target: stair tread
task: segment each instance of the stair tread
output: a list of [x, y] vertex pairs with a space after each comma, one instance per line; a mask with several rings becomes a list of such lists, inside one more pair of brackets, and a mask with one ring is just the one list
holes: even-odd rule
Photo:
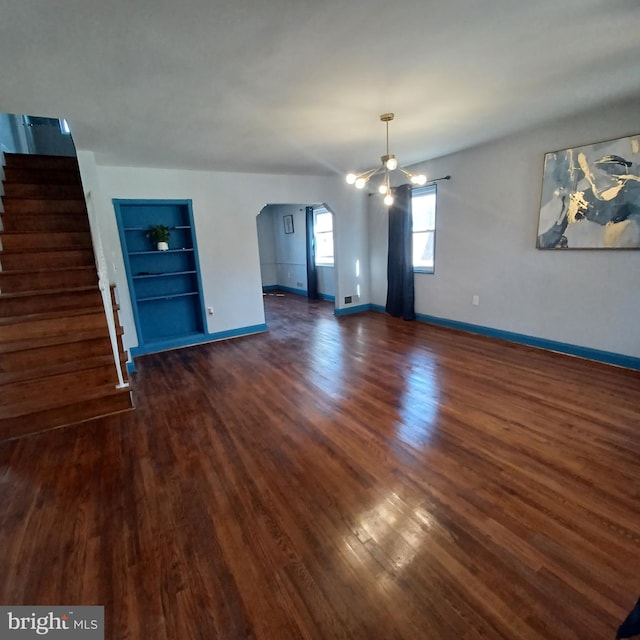
[[[66, 334], [62, 334], [38, 338], [8, 341], [0, 344], [0, 353], [9, 353], [18, 351], [22, 351], [46, 347], [101, 339], [108, 340], [109, 336], [105, 329], [88, 329]], [[116, 327], [116, 331], [118, 335], [123, 335], [123, 331], [122, 327]]]
[[18, 269], [23, 268], [28, 265], [45, 269], [52, 269], [65, 268], [73, 266], [95, 266], [95, 258], [92, 249], [88, 248], [82, 249], [68, 249], [55, 251], [21, 252], [4, 252], [0, 253], [0, 263], [3, 270], [10, 271], [15, 268]]
[[93, 249], [89, 243], [85, 245], [70, 245], [38, 248], [28, 247], [19, 247], [3, 248], [0, 252], [0, 257], [3, 255], [22, 255], [26, 254], [30, 255], [49, 254], [59, 254], [70, 251], [90, 251]]
[[0, 326], [4, 325], [27, 322], [31, 320], [45, 320], [75, 316], [84, 315], [88, 313], [104, 313], [104, 307], [100, 305], [85, 307], [81, 309], [63, 310], [22, 315], [18, 316], [0, 317]]
[[4, 154], [6, 168], [17, 169], [68, 171], [74, 171], [78, 173], [79, 169], [76, 156], [37, 155], [9, 153]]
[[90, 229], [88, 217], [84, 214], [80, 214], [72, 212], [50, 212], [46, 214], [40, 213], [30, 213], [8, 212], [2, 211], [0, 215], [2, 219], [5, 233], [20, 231], [27, 232], [42, 232], [46, 233], [65, 232], [84, 231]]
[[[77, 389], [77, 395], [72, 393], [59, 394], [54, 398], [47, 400], [41, 399], [40, 402], [30, 408], [28, 403], [21, 403], [18, 405], [0, 405], [0, 422], [5, 419], [9, 419], [58, 408], [111, 395], [115, 395], [123, 390], [117, 387], [116, 382], [97, 385], [91, 388]], [[130, 392], [130, 387], [125, 389]]]
[[[28, 176], [15, 176], [3, 179], [4, 184], [17, 185], [41, 186], [50, 187], [48, 186], [58, 187], [80, 187], [82, 184], [79, 175], [77, 181], [69, 182], [63, 182], [49, 181], [41, 182], [38, 178], [43, 176], [32, 175]], [[31, 169], [21, 168], [23, 171], [26, 170], [39, 173], [45, 176], [52, 170], [42, 169]], [[11, 167], [8, 169], [17, 169]]]
[[59, 168], [49, 168], [33, 166], [24, 166], [18, 167], [5, 164], [5, 173], [4, 182], [24, 182], [24, 177], [28, 176], [31, 179], [36, 177], [39, 181], [44, 178], [49, 183], [53, 180], [55, 184], [60, 184], [59, 179], [68, 180], [72, 178], [76, 181], [81, 182], [78, 166], [74, 166]]
[[28, 419], [24, 416], [6, 420], [0, 422], [0, 440], [6, 440], [72, 425], [126, 412], [135, 409], [129, 388], [118, 389], [116, 388], [102, 396], [86, 402], [75, 402], [65, 406], [37, 412], [28, 415]]
[[70, 197], [51, 199], [44, 197], [16, 198], [9, 195], [3, 195], [2, 198], [3, 209], [2, 214], [19, 215], [47, 215], [61, 213], [65, 213], [79, 215], [87, 215], [86, 202], [84, 196]]
[[89, 286], [64, 288], [28, 291], [24, 291], [9, 293], [0, 293], [0, 300], [7, 299], [16, 299], [33, 296], [56, 295], [74, 293], [97, 291], [97, 282], [95, 285]]
[[113, 365], [115, 370], [114, 360], [112, 354], [94, 356], [90, 357], [63, 363], [56, 363], [48, 365], [43, 362], [38, 368], [6, 373], [0, 373], [0, 398], [2, 394], [2, 385], [14, 384], [20, 382], [42, 378], [47, 378], [55, 375], [73, 372], [79, 372], [99, 367]]
[[[25, 248], [18, 250], [13, 249], [9, 252], [5, 250], [0, 251], [0, 258], [3, 254], [14, 253], [27, 253], [35, 255], [44, 254], [58, 254], [64, 252], [71, 252], [76, 253], [80, 252], [85, 253], [89, 252], [93, 255], [92, 247], [88, 246], [65, 246], [61, 247], [45, 247], [37, 249], [35, 248]], [[89, 265], [68, 265], [71, 266], [91, 266]]]
[[80, 201], [85, 201], [85, 194], [81, 191], [78, 195], [66, 194], [61, 197], [56, 197], [52, 198], [48, 196], [31, 194], [27, 196], [22, 197], [11, 194], [1, 196], [4, 202], [10, 201], [8, 202], [16, 201], [23, 204], [25, 200], [34, 201], [48, 201], [53, 200], [58, 204], [62, 201], [71, 201], [75, 202]]
[[34, 236], [32, 235], [51, 236], [56, 235], [67, 236], [71, 233], [78, 233], [91, 235], [91, 231], [88, 229], [80, 229], [77, 231], [50, 231], [39, 229], [32, 230], [30, 229], [21, 229], [16, 231], [12, 230], [6, 231], [2, 231], [2, 236]]
[[[51, 273], [52, 269], [50, 268], [36, 268], [32, 269], [1, 270], [0, 269], [0, 274], [23, 275], [43, 273]], [[96, 271], [96, 267], [93, 265], [82, 265], [80, 266], [73, 266], [59, 267], [55, 269], [56, 272], [63, 271]]]
[[65, 183], [67, 184], [29, 182], [3, 181], [5, 185], [5, 194], [7, 198], [21, 199], [48, 199], [52, 200], [85, 198], [81, 183]]

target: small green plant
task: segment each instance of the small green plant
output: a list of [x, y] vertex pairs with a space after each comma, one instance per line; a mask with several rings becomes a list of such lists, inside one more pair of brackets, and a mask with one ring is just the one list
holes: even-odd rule
[[148, 233], [146, 234], [153, 242], [158, 243], [163, 242], [168, 243], [170, 235], [170, 231], [168, 227], [164, 225], [156, 225], [151, 227]]

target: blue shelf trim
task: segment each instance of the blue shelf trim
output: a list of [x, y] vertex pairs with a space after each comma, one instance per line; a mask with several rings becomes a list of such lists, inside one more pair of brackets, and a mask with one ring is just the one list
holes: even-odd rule
[[163, 340], [159, 340], [146, 345], [131, 348], [131, 353], [132, 357], [184, 347], [193, 346], [226, 339], [250, 335], [267, 331], [267, 324], [262, 324], [249, 326], [221, 332], [201, 334], [193, 334], [189, 336], [182, 336], [178, 338], [170, 338]]
[[[159, 200], [117, 199], [111, 200], [114, 206], [124, 261], [136, 332], [139, 341], [143, 341], [143, 334], [138, 303], [149, 303], [154, 300], [185, 299], [189, 296], [197, 296], [197, 324], [206, 332], [207, 320], [205, 313], [203, 290], [199, 261], [196, 230], [194, 224], [192, 200]], [[172, 225], [172, 228], [189, 230], [191, 236], [192, 246], [187, 248], [177, 249], [170, 249], [165, 252], [153, 251], [145, 251], [129, 252], [128, 248], [124, 212], [125, 208], [135, 209], [137, 207], [177, 207], [184, 208], [189, 225]], [[197, 292], [182, 294], [170, 294], [163, 296], [136, 299], [136, 290], [130, 257], [152, 255], [156, 257], [166, 254], [179, 254], [182, 253], [192, 253], [195, 266], [195, 274], [197, 285]], [[148, 353], [156, 350], [156, 342], [152, 340], [150, 345], [137, 348], [139, 353]], [[179, 337], [185, 340], [189, 340], [195, 335], [201, 336], [207, 333], [186, 333]], [[173, 275], [181, 275], [185, 272], [177, 272]], [[130, 352], [134, 355], [134, 349]]]
[[[149, 231], [149, 227], [124, 227], [124, 231]], [[191, 227], [187, 225], [174, 225], [167, 227], [171, 230], [190, 229]], [[167, 202], [166, 200], [162, 202]]]
[[142, 302], [147, 302], [161, 300], [167, 300], [177, 298], [199, 295], [199, 292], [195, 291], [196, 292], [188, 292], [147, 297], [137, 299], [139, 303]]
[[136, 251], [128, 252], [128, 255], [159, 255], [175, 253], [192, 252], [194, 251], [194, 248], [182, 248], [180, 249], [170, 249], [163, 251], [154, 250], [146, 251]]
[[161, 273], [149, 273], [145, 275], [136, 275], [132, 276], [132, 280], [164, 277], [169, 277], [179, 275], [192, 275], [198, 272], [194, 270], [190, 270], [188, 271], [165, 272]]
[[[565, 354], [636, 370], [640, 370], [640, 358], [625, 355], [551, 340], [536, 337], [518, 333], [506, 331], [469, 323], [452, 320], [424, 314], [416, 314], [416, 321], [451, 328], [485, 336]], [[370, 310], [385, 313], [385, 307], [371, 304]]]

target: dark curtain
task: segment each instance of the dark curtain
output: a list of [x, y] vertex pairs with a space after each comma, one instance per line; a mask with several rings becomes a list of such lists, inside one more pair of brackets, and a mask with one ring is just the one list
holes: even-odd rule
[[314, 223], [314, 211], [313, 207], [306, 207], [306, 242], [307, 264], [307, 286], [308, 298], [312, 300], [318, 299], [317, 271], [316, 264], [315, 244]]
[[389, 238], [387, 275], [388, 283], [386, 310], [392, 316], [401, 317], [405, 320], [415, 320], [414, 301], [414, 280], [412, 252], [412, 212], [411, 189], [410, 185], [403, 185], [394, 189], [394, 203], [389, 209]]

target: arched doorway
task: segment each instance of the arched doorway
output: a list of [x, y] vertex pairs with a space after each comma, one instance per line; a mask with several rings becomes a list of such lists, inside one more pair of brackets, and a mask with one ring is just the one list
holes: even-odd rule
[[317, 274], [317, 288], [318, 298], [335, 303], [337, 275], [334, 254], [334, 214], [326, 204], [321, 203], [301, 204], [267, 204], [258, 214], [256, 220], [263, 292], [278, 290], [296, 295], [307, 296], [308, 290], [306, 236], [306, 211], [309, 206], [313, 209], [315, 252], [314, 268]]

